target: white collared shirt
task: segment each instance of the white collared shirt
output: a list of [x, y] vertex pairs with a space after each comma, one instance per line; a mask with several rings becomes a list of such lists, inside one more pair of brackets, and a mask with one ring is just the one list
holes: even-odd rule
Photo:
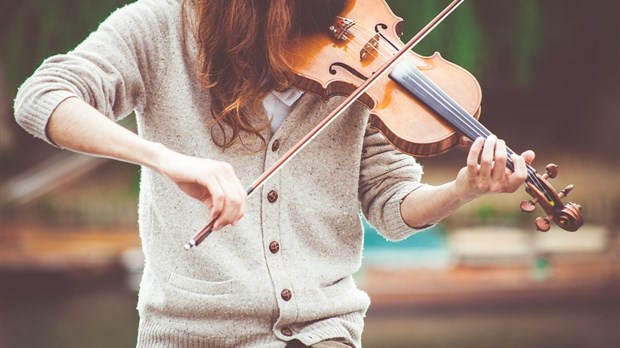
[[274, 134], [278, 128], [279, 128], [292, 109], [295, 102], [302, 96], [304, 92], [296, 88], [292, 87], [287, 90], [282, 92], [274, 91], [265, 97], [262, 103], [271, 123], [271, 129]]

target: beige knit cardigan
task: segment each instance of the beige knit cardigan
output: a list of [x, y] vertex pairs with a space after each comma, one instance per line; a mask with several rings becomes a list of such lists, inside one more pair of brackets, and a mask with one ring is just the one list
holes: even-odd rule
[[[421, 167], [410, 157], [396, 152], [379, 133], [367, 129], [368, 110], [356, 104], [351, 108], [249, 199], [246, 215], [238, 225], [213, 233], [202, 245], [187, 252], [181, 246], [210, 220], [206, 206], [182, 193], [173, 182], [146, 167], [142, 167], [139, 202], [139, 229], [146, 262], [138, 300], [139, 322], [138, 347], [284, 347], [289, 340], [297, 339], [308, 345], [330, 338], [340, 338], [360, 347], [363, 319], [370, 302], [367, 294], [357, 288], [352, 276], [361, 266], [363, 231], [358, 213], [360, 208], [374, 227], [389, 240], [402, 240], [416, 231], [405, 224], [400, 214], [400, 200], [420, 185]], [[180, 24], [180, 2], [173, 0], [141, 0], [116, 11], [93, 33], [71, 53], [48, 58], [20, 89], [14, 105], [17, 121], [33, 135], [48, 141], [45, 130], [50, 115], [62, 100], [78, 96], [112, 119], [117, 120], [135, 111], [140, 136], [186, 154], [231, 163], [242, 183], [249, 184], [273, 163], [337, 104], [340, 98], [324, 101], [310, 94], [303, 95], [276, 134], [264, 133], [268, 143], [263, 151], [251, 153], [238, 144], [224, 151], [213, 143], [209, 129], [210, 110], [208, 94], [200, 87], [191, 63], [183, 55]]]

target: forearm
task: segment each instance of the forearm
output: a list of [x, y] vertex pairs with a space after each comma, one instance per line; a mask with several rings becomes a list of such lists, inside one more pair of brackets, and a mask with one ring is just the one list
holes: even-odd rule
[[143, 139], [133, 132], [117, 124], [106, 117], [87, 103], [77, 98], [68, 98], [59, 105], [52, 114], [47, 127], [48, 137], [59, 146], [73, 151], [101, 157], [105, 157], [136, 164], [145, 165], [155, 169], [161, 155], [166, 149], [163, 145]]
[[418, 228], [436, 223], [447, 217], [457, 209], [477, 197], [474, 195], [465, 195], [458, 190], [455, 181], [453, 181], [439, 186], [425, 185], [420, 187], [405, 197], [401, 204], [401, 214], [404, 220], [409, 226]]
[[516, 191], [525, 181], [527, 177], [527, 170], [526, 163], [531, 163], [534, 158], [534, 152], [526, 151], [522, 156], [512, 155], [511, 159], [514, 166], [514, 171], [506, 168], [507, 158], [507, 149], [503, 140], [498, 140], [493, 134], [485, 140], [480, 138], [475, 140], [470, 149], [467, 160], [467, 167], [462, 168], [454, 181], [438, 186], [423, 186], [412, 192], [401, 202], [401, 216], [408, 225], [414, 227], [420, 227], [439, 222], [463, 205], [483, 195], [493, 193], [508, 193]]
[[167, 148], [161, 144], [146, 140], [112, 121], [85, 102], [77, 98], [69, 98], [62, 102], [52, 114], [47, 127], [47, 134], [50, 140], [59, 146], [78, 152], [147, 166], [159, 172], [173, 181], [188, 195], [205, 203], [208, 207], [212, 218], [216, 220], [214, 224], [215, 230], [237, 221], [244, 215], [246, 198], [246, 193], [230, 164], [181, 154]]

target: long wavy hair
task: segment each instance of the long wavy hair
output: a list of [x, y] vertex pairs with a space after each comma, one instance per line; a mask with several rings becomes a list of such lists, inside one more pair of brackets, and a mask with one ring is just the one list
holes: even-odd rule
[[345, 0], [183, 0], [182, 25], [184, 33], [189, 34], [185, 43], [187, 47], [189, 37], [197, 46], [196, 67], [201, 84], [210, 95], [212, 115], [211, 135], [215, 143], [222, 148], [228, 148], [238, 140], [243, 142], [245, 135], [258, 137], [265, 146], [265, 140], [261, 133], [270, 124], [261, 111], [263, 98], [273, 90], [283, 91], [293, 84], [294, 75], [287, 59], [287, 53], [290, 43], [306, 35], [326, 28], [333, 17], [344, 8]]

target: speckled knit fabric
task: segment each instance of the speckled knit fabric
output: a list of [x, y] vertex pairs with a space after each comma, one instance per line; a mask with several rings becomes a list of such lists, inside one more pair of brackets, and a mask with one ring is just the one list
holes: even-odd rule
[[[352, 275], [361, 265], [363, 232], [358, 213], [360, 206], [368, 219], [387, 239], [398, 240], [416, 232], [404, 223], [400, 214], [400, 203], [403, 197], [420, 185], [421, 168], [414, 160], [393, 150], [379, 134], [367, 129], [368, 111], [357, 104], [351, 108], [248, 200], [247, 214], [236, 227], [227, 227], [211, 235], [202, 245], [187, 252], [181, 246], [210, 220], [206, 208], [180, 191], [172, 181], [147, 168], [142, 168], [139, 204], [139, 226], [146, 263], [138, 300], [139, 322], [138, 347], [284, 347], [289, 340], [297, 339], [308, 345], [330, 338], [342, 338], [360, 347], [364, 316], [369, 304], [368, 294], [357, 289]], [[208, 95], [201, 88], [190, 63], [184, 58], [180, 30], [180, 3], [172, 0], [142, 0], [118, 10], [71, 53], [50, 58], [21, 87], [15, 102], [17, 122], [34, 135], [47, 140], [45, 129], [49, 116], [61, 101], [73, 95], [81, 98], [115, 121], [136, 110], [139, 135], [183, 153], [232, 163], [243, 185], [249, 184], [274, 162], [337, 104], [340, 97], [325, 102], [308, 93], [297, 101], [291, 113], [274, 134], [264, 132], [268, 145], [260, 153], [251, 153], [239, 144], [224, 151], [213, 143], [207, 122], [210, 118]]]

